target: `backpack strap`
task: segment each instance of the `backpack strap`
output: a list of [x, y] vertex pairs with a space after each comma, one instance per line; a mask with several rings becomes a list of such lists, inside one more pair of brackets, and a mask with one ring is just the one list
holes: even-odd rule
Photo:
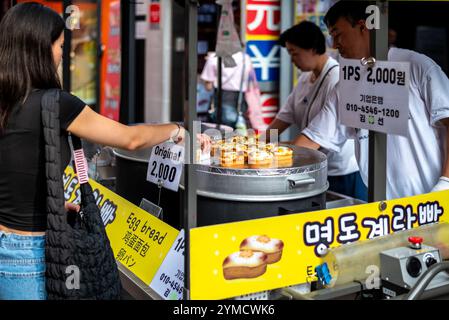
[[47, 185], [47, 228], [54, 229], [59, 229], [65, 226], [62, 219], [65, 217], [64, 206], [64, 193], [61, 168], [61, 150], [59, 110], [60, 89], [48, 89], [43, 95], [41, 99], [41, 114], [43, 130], [43, 134], [45, 143], [45, 170]]
[[73, 165], [76, 173], [78, 177], [78, 180], [81, 185], [85, 184], [89, 182], [88, 171], [88, 166], [87, 162], [82, 145], [81, 139], [75, 135], [70, 134], [69, 136], [71, 140], [72, 144], [71, 145], [72, 149], [73, 161]]
[[309, 116], [310, 118], [310, 112], [313, 104], [320, 90], [323, 83], [327, 76], [333, 68], [340, 66], [337, 64], [329, 68], [322, 78], [319, 84], [309, 105], [306, 121], [306, 126], [308, 126], [310, 121]]

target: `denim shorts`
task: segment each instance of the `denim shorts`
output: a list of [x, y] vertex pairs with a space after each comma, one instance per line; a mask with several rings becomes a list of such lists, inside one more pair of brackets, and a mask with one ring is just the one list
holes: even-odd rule
[[24, 236], [0, 231], [0, 300], [45, 300], [47, 296], [45, 288], [45, 236]]

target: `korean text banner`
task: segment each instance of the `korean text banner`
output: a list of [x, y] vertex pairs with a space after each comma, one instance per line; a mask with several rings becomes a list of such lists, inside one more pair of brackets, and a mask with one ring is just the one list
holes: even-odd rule
[[[140, 208], [131, 203], [94, 181], [90, 180], [91, 185], [100, 210], [102, 219], [106, 227], [106, 231], [110, 241], [116, 260], [120, 262], [143, 282], [149, 285], [175, 240], [179, 232], [167, 224]], [[79, 204], [80, 194], [78, 180], [76, 175], [71, 167], [67, 167], [63, 176], [65, 195], [65, 200]]]
[[[344, 244], [368, 239], [437, 222], [449, 222], [449, 190], [411, 197], [386, 201], [380, 207], [379, 202], [341, 208], [304, 213], [196, 228], [191, 230], [191, 258], [190, 262], [191, 278], [191, 299], [223, 299], [307, 282], [314, 273], [314, 269], [320, 262], [319, 253], [330, 247], [336, 247]], [[261, 251], [266, 253], [265, 257]]]

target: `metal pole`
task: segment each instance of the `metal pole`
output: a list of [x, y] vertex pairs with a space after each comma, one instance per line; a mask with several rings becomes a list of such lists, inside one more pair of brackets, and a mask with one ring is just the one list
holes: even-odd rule
[[[287, 51], [288, 50], [281, 50], [280, 63], [280, 87], [279, 102], [280, 106], [284, 105], [292, 89], [293, 79], [293, 64], [291, 63], [291, 59]], [[281, 1], [281, 33], [293, 25], [294, 21], [294, 5], [293, 1]]]
[[247, 0], [240, 0], [240, 37], [246, 48], [246, 33], [247, 19], [246, 14], [247, 4]]
[[198, 7], [198, 0], [185, 0], [186, 32], [186, 42], [187, 46], [186, 55], [186, 69], [187, 91], [184, 104], [185, 116], [184, 123], [185, 127], [190, 134], [190, 144], [187, 140], [186, 147], [190, 148], [186, 154], [189, 155], [190, 164], [185, 164], [185, 172], [184, 211], [183, 221], [185, 234], [185, 261], [184, 265], [185, 271], [184, 300], [190, 299], [190, 229], [197, 226], [197, 193], [196, 195], [197, 188], [196, 175], [194, 163], [196, 140], [193, 129], [193, 121], [195, 121], [197, 116], [196, 111], [197, 71], [197, 61], [198, 57], [197, 53], [198, 31], [197, 21]]
[[135, 4], [128, 1], [120, 1], [121, 11], [121, 32], [122, 57], [121, 61], [122, 65], [121, 80], [120, 121], [126, 124], [135, 123], [135, 44]]
[[[386, 177], [386, 172], [387, 165], [386, 161], [387, 151], [387, 134], [370, 131], [369, 134], [369, 171], [368, 194], [368, 201], [371, 202], [381, 201], [386, 199], [386, 188], [387, 184]], [[371, 55], [377, 59], [375, 60], [388, 60], [388, 5], [387, 1], [375, 1], [380, 10], [380, 29], [371, 31]]]
[[[292, 64], [291, 59], [287, 51], [288, 50], [280, 49], [280, 68], [279, 91], [279, 106], [282, 107], [285, 103], [288, 97], [292, 90], [293, 82], [293, 69], [294, 65]], [[294, 23], [295, 17], [294, 18], [295, 9], [295, 5], [293, 1], [281, 1], [281, 32], [282, 32], [291, 27]], [[282, 135], [283, 138], [278, 137], [280, 139], [289, 141], [294, 139], [299, 132], [297, 129], [291, 126], [286, 129]]]
[[[72, 31], [67, 28], [64, 28], [64, 38], [65, 38], [63, 50], [62, 74], [63, 82], [62, 84], [65, 91], [71, 92], [71, 72], [70, 67], [72, 62], [70, 55], [72, 48]], [[70, 13], [67, 13], [66, 10], [72, 4], [72, 0], [63, 0], [63, 15], [64, 21], [68, 21], [67, 19], [70, 17]]]
[[[222, 120], [222, 58], [218, 56], [217, 63], [217, 95], [217, 104], [215, 107], [217, 108], [216, 113], [217, 117], [216, 118], [216, 123], [217, 123], [216, 127], [219, 131]], [[218, 9], [217, 11], [218, 15], [217, 30], [219, 29], [219, 25], [221, 16], [221, 11], [222, 9], [220, 5], [218, 5]]]
[[216, 119], [216, 123], [217, 123], [216, 127], [219, 131], [222, 120], [222, 58], [218, 56], [217, 63], [217, 71], [218, 69], [217, 76], [217, 83], [218, 81], [217, 90], [217, 107], [216, 105], [217, 110], [216, 115], [217, 115]]
[[101, 75], [101, 63], [103, 55], [102, 40], [102, 31], [101, 27], [102, 17], [101, 12], [102, 14], [102, 0], [98, 0], [97, 3], [97, 39], [96, 44], [97, 42], [96, 48], [97, 52], [96, 53], [96, 65], [95, 69], [96, 73], [95, 78], [95, 85], [96, 95], [95, 93], [96, 100], [95, 107], [95, 111], [100, 112], [100, 103], [101, 95], [100, 91]]

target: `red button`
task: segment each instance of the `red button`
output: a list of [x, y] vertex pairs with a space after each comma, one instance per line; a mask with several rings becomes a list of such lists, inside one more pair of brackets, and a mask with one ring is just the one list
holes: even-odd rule
[[408, 240], [410, 243], [415, 244], [422, 244], [423, 242], [423, 238], [421, 237], [409, 237]]

